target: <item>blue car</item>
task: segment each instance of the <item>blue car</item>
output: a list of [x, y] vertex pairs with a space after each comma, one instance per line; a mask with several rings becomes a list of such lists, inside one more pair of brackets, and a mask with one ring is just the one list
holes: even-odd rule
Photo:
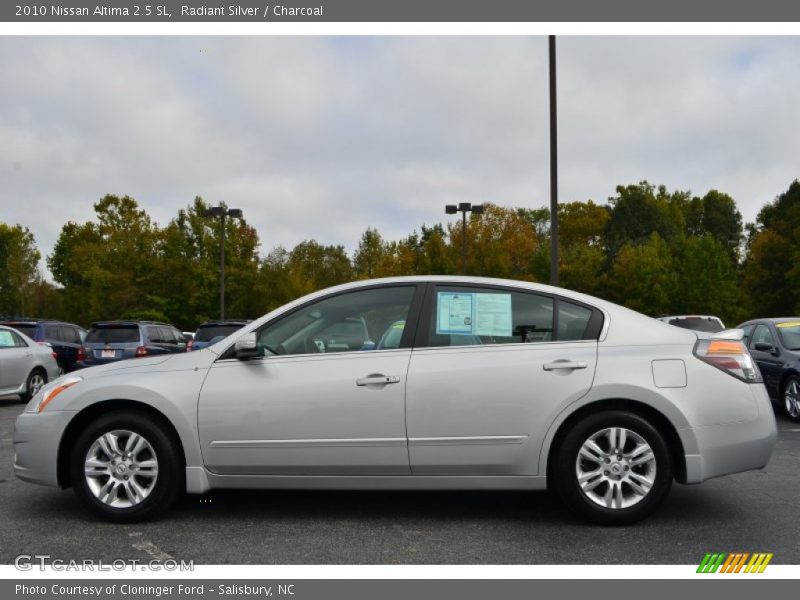
[[185, 352], [187, 347], [183, 334], [171, 324], [152, 321], [108, 321], [93, 323], [85, 339], [85, 366], [93, 366], [131, 358]]
[[194, 335], [194, 339], [189, 344], [189, 350], [199, 350], [209, 346], [223, 339], [241, 328], [250, 321], [245, 320], [218, 320], [206, 322], [200, 325]]
[[83, 341], [87, 333], [85, 329], [76, 324], [47, 319], [18, 319], [4, 321], [0, 324], [13, 328], [39, 343], [49, 345], [56, 356], [56, 360], [61, 373], [71, 372], [84, 366], [85, 352], [83, 345]]

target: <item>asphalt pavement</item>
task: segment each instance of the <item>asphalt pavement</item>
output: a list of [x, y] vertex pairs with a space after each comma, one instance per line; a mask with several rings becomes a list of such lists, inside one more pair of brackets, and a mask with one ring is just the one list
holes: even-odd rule
[[593, 527], [577, 519], [549, 492], [402, 492], [218, 491], [202, 497], [187, 496], [157, 522], [118, 526], [97, 521], [82, 507], [72, 491], [26, 484], [13, 476], [13, 424], [23, 405], [12, 399], [0, 399], [0, 561], [9, 564], [19, 554], [43, 554], [59, 560], [144, 560], [171, 558], [203, 564], [698, 564], [706, 552], [772, 552], [776, 564], [800, 564], [800, 424], [779, 419], [779, 441], [767, 469], [710, 480], [699, 486], [676, 485], [658, 513], [642, 523], [622, 528]]

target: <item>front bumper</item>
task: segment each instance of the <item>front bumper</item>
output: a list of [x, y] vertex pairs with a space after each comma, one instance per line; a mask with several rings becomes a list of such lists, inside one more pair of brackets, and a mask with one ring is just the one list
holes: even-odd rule
[[72, 411], [51, 411], [53, 412], [33, 413], [24, 412], [18, 416], [15, 426], [13, 439], [15, 455], [14, 470], [16, 476], [25, 481], [40, 484], [58, 486], [58, 449], [65, 429], [76, 412]]
[[686, 454], [686, 483], [699, 483], [711, 478], [765, 467], [770, 460], [777, 438], [777, 428], [774, 411], [764, 385], [749, 384], [749, 389], [758, 408], [758, 415], [755, 420], [682, 430], [681, 434], [690, 434], [696, 442], [698, 454]]

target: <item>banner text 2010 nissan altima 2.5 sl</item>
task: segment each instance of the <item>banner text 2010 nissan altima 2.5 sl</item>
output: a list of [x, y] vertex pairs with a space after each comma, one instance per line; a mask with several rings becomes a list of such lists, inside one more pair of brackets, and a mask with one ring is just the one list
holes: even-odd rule
[[652, 513], [665, 498], [673, 482], [696, 483], [718, 476], [766, 466], [778, 435], [773, 411], [760, 375], [737, 330], [711, 334], [677, 328], [597, 298], [545, 285], [493, 279], [430, 276], [363, 281], [328, 289], [297, 300], [253, 322], [210, 347], [197, 352], [127, 360], [66, 375], [40, 389], [17, 420], [14, 438], [17, 476], [28, 481], [72, 488], [98, 516], [119, 522], [153, 517], [171, 504], [182, 491], [197, 494], [220, 488], [453, 489], [542, 489], [553, 486], [568, 505], [589, 520], [607, 524], [631, 523]]

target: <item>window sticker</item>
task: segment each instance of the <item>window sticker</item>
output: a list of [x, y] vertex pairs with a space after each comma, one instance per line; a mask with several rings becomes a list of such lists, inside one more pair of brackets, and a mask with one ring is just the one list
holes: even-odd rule
[[507, 337], [512, 337], [512, 309], [511, 294], [483, 293], [463, 293], [439, 292], [437, 299], [437, 320], [436, 333], [440, 335], [469, 335]]
[[475, 335], [482, 336], [512, 337], [512, 309], [511, 294], [477, 293], [475, 297]]
[[437, 322], [436, 333], [442, 335], [452, 334], [463, 335], [469, 335], [473, 333], [473, 294], [467, 293], [461, 293], [439, 292], [437, 299]]
[[782, 323], [778, 323], [777, 322], [776, 327], [781, 328], [787, 328], [796, 327], [800, 326], [800, 322], [784, 322]]

